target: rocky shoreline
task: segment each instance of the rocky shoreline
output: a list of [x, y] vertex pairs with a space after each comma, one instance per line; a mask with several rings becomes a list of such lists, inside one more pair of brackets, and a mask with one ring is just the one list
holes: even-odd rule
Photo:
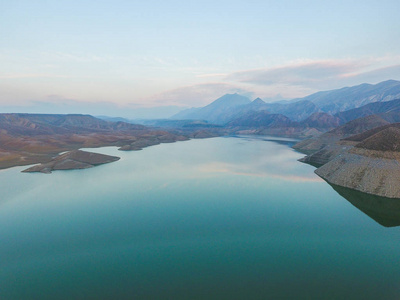
[[[400, 127], [400, 122], [375, 128], [343, 139], [332, 139], [332, 142], [327, 144], [320, 149], [304, 157], [300, 161], [316, 166], [315, 173], [329, 183], [374, 195], [390, 198], [400, 198], [400, 149], [399, 145]], [[303, 142], [293, 146], [300, 150], [302, 146], [312, 144]]]

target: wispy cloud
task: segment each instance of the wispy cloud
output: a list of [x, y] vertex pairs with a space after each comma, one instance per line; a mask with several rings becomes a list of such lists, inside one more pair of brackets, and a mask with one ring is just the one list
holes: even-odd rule
[[335, 60], [301, 60], [276, 67], [245, 70], [232, 73], [223, 78], [223, 82], [228, 82], [232, 85], [238, 86], [251, 91], [256, 95], [262, 98], [269, 98], [280, 93], [285, 99], [302, 97], [318, 91], [334, 89], [364, 83], [376, 83], [390, 79], [400, 79], [400, 72], [399, 57], [391, 56], [385, 57], [357, 59]]
[[343, 61], [326, 60], [322, 61], [313, 61], [297, 63], [277, 67], [243, 71], [232, 73], [226, 77], [227, 80], [264, 85], [282, 84], [291, 85], [305, 85], [308, 87], [318, 86], [318, 83], [328, 80], [336, 79], [358, 71], [367, 66], [365, 63], [357, 61]]
[[337, 60], [300, 60], [276, 67], [245, 70], [229, 74], [221, 73], [200, 73], [195, 76], [200, 79], [206, 79], [208, 83], [194, 84], [170, 90], [142, 99], [150, 105], [164, 105], [201, 106], [206, 105], [226, 93], [237, 93], [245, 95], [251, 98], [260, 97], [267, 101], [273, 101], [277, 99], [287, 99], [303, 97], [318, 91], [334, 89], [364, 83], [375, 83], [389, 79], [400, 79], [400, 64], [392, 64], [396, 60], [392, 57], [376, 58]]
[[400, 64], [396, 64], [398, 65], [387, 66], [379, 68], [374, 69], [369, 71], [365, 71], [348, 74], [344, 76], [343, 75], [343, 79], [350, 79], [348, 80], [356, 79], [360, 81], [367, 82], [374, 82], [381, 81], [389, 79], [400, 79]]
[[[107, 101], [115, 103], [136, 103], [146, 107], [175, 105], [200, 107], [207, 104], [227, 93], [238, 93], [253, 98], [260, 97], [267, 101], [304, 97], [317, 91], [328, 90], [365, 83], [376, 83], [390, 79], [400, 80], [400, 56], [391, 55], [350, 59], [329, 59], [321, 60], [301, 59], [276, 66], [254, 69], [244, 69], [230, 74], [227, 69], [215, 66], [208, 67], [194, 61], [180, 61], [174, 58], [151, 56], [124, 56], [90, 55], [59, 52], [45, 53], [34, 53], [19, 61], [20, 67], [14, 67], [16, 63], [9, 54], [0, 53], [2, 62], [13, 66], [0, 72], [0, 102], [25, 102], [30, 99], [43, 99], [47, 93], [61, 94], [80, 101]], [[57, 101], [52, 98], [45, 101]], [[112, 67], [120, 64], [119, 68]]]

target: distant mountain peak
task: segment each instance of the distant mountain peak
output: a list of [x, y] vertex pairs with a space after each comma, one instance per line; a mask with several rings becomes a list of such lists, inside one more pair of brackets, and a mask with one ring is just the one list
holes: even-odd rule
[[217, 103], [221, 103], [238, 105], [242, 105], [250, 103], [250, 100], [246, 97], [236, 93], [232, 94], [226, 94], [219, 98], [214, 101], [208, 105], [206, 106], [211, 106], [216, 104]]
[[259, 98], [257, 98], [251, 102], [253, 103], [251, 104], [265, 104], [265, 103], [262, 99], [258, 97]]
[[385, 81], [383, 81], [377, 84], [393, 83], [398, 84], [400, 83], [400, 81], [395, 80], [391, 79]]
[[236, 93], [232, 94], [226, 94], [219, 98], [214, 101], [206, 106], [197, 109], [191, 110], [187, 110], [176, 115], [171, 118], [176, 119], [188, 119], [205, 120], [211, 123], [218, 124], [223, 124], [227, 122], [230, 117], [235, 111], [237, 108], [242, 107], [251, 103], [250, 99], [246, 97]]

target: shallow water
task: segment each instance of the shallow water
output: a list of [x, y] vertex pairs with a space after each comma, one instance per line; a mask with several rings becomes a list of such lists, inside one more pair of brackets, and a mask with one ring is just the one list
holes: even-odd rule
[[314, 168], [296, 161], [302, 156], [280, 141], [275, 143], [267, 138], [232, 137], [189, 141], [153, 146], [137, 152], [122, 152], [112, 148], [91, 149], [91, 151], [120, 156], [122, 160], [90, 169], [71, 171], [57, 171], [50, 175], [42, 174], [20, 173], [21, 167], [0, 171], [0, 299], [269, 299], [283, 298], [296, 299], [398, 299], [400, 294], [400, 258], [399, 227], [386, 228], [353, 206], [313, 172]]

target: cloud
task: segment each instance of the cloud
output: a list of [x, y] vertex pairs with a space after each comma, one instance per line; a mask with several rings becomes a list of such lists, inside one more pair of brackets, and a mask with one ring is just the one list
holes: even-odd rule
[[224, 81], [228, 82], [233, 85], [238, 85], [253, 92], [253, 94], [263, 98], [270, 98], [280, 93], [285, 99], [303, 97], [318, 91], [335, 89], [347, 86], [357, 85], [363, 83], [369, 83], [373, 84], [390, 79], [400, 80], [400, 67], [398, 57], [381, 57], [375, 58], [339, 60], [319, 60], [317, 61], [305, 60], [284, 65], [272, 68], [254, 69], [235, 72], [225, 77]]
[[201, 84], [196, 84], [169, 90], [144, 99], [149, 105], [156, 105], [203, 106], [208, 104], [226, 93], [237, 93], [245, 95], [252, 99], [259, 97], [268, 102], [284, 99], [300, 98], [322, 90], [328, 90], [366, 83], [376, 83], [390, 79], [400, 79], [400, 65], [392, 63], [399, 61], [392, 57], [373, 58], [339, 60], [302, 60], [271, 68], [256, 69], [246, 70], [225, 75], [221, 73], [213, 73], [195, 76], [199, 78], [206, 78], [209, 82]]
[[[132, 103], [147, 107], [164, 106], [198, 107], [208, 104], [226, 93], [240, 93], [252, 99], [259, 97], [268, 102], [284, 99], [300, 98], [319, 91], [328, 90], [365, 83], [373, 84], [390, 79], [400, 80], [400, 56], [389, 55], [378, 57], [367, 57], [352, 59], [333, 59], [317, 60], [303, 59], [267, 68], [251, 69], [228, 73], [227, 69], [203, 67], [194, 63], [186, 64], [182, 62], [150, 56], [146, 57], [79, 55], [68, 53], [57, 52], [38, 55], [39, 59], [35, 56], [29, 56], [22, 66], [34, 66], [6, 69], [0, 72], [0, 104], [26, 105], [29, 100], [41, 100], [54, 102], [58, 100], [45, 98], [46, 94], [59, 94], [78, 101], [109, 102], [122, 105]], [[13, 61], [0, 53], [0, 58], [5, 62], [10, 61], [10, 66]], [[121, 63], [126, 67], [118, 69], [108, 68]], [[67, 63], [68, 68], [62, 68], [59, 62]], [[34, 67], [37, 59], [39, 65]], [[95, 76], [90, 72], [96, 71]]]
[[365, 63], [352, 61], [342, 61], [327, 60], [323, 61], [313, 61], [297, 63], [278, 67], [243, 71], [233, 73], [225, 78], [228, 80], [249, 83], [260, 85], [295, 85], [304, 86], [310, 88], [318, 88], [321, 83], [329, 80], [333, 80], [358, 71], [367, 65]]
[[369, 71], [352, 74], [347, 75], [344, 79], [348, 80], [350, 82], [355, 81], [353, 80], [371, 83], [379, 82], [391, 79], [400, 79], [400, 64], [396, 65], [388, 66], [374, 69]]

